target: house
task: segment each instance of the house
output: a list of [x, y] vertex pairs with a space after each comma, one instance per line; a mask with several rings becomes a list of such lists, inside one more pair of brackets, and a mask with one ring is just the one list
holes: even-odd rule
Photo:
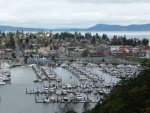
[[0, 49], [0, 58], [8, 59], [12, 58], [12, 54], [14, 51], [15, 50], [9, 49]]
[[146, 58], [150, 58], [150, 50], [147, 50], [146, 53]]
[[31, 51], [30, 56], [32, 55], [32, 58], [39, 58], [39, 54], [36, 52], [32, 52]]
[[41, 51], [40, 54], [40, 56], [44, 57], [48, 57], [50, 53], [46, 51]]
[[65, 51], [67, 49], [63, 46], [59, 46], [59, 51]]
[[139, 48], [133, 48], [132, 51], [132, 53], [136, 53], [140, 52]]
[[91, 47], [90, 49], [89, 56], [92, 57], [103, 57], [107, 55], [108, 55], [109, 51], [107, 47], [103, 47], [97, 46], [99, 47]]
[[51, 46], [50, 48], [50, 46], [46, 46], [44, 47], [40, 47], [39, 49], [40, 53], [42, 51], [50, 51]]
[[110, 46], [110, 50], [111, 52], [115, 51], [119, 51], [119, 47], [121, 46]]
[[26, 49], [25, 51], [24, 49], [24, 54], [27, 54], [33, 52], [37, 52], [37, 50], [35, 49]]
[[128, 56], [133, 56], [133, 50], [134, 52], [138, 51], [135, 47], [134, 50], [132, 46], [125, 46], [119, 45], [121, 46], [114, 46], [110, 47], [110, 50], [112, 54], [114, 57], [125, 58]]
[[119, 46], [119, 51], [122, 53], [132, 53], [133, 47], [131, 46]]
[[150, 46], [147, 46], [143, 48], [142, 51], [144, 54], [145, 52], [145, 57], [148, 58], [150, 58]]
[[79, 49], [79, 47], [66, 47], [66, 50], [71, 51], [69, 52], [74, 51], [76, 50], [74, 49]]

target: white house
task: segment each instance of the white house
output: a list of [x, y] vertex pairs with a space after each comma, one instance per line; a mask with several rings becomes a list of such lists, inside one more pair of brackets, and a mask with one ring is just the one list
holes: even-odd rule
[[150, 58], [150, 51], [148, 49], [146, 52], [146, 58]]
[[112, 54], [115, 53], [119, 52], [119, 47], [121, 46], [110, 46], [110, 51]]
[[121, 46], [110, 46], [110, 51], [119, 51], [119, 47]]

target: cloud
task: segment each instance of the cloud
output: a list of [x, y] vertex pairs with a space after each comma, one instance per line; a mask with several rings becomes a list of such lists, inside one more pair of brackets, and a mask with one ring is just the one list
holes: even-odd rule
[[69, 2], [84, 3], [132, 3], [145, 2], [150, 2], [150, 0], [66, 0]]
[[6, 0], [0, 0], [0, 8], [1, 6], [0, 14], [1, 18], [0, 19], [0, 24], [3, 25], [21, 26], [26, 27], [33, 27], [52, 28], [73, 27], [79, 27], [84, 28], [98, 23], [115, 24], [120, 24], [125, 25], [135, 23], [150, 23], [150, 14], [149, 16], [150, 8], [150, 1], [148, 0], [131, 0], [133, 1], [125, 0], [72, 0], [20, 0], [12, 0], [14, 1]]

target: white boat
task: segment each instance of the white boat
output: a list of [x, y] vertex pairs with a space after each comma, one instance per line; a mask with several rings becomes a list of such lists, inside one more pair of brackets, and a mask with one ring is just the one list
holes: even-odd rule
[[50, 88], [49, 91], [52, 93], [54, 93], [54, 88]]
[[63, 79], [59, 76], [56, 77], [57, 82], [61, 82], [62, 80]]
[[69, 84], [67, 84], [67, 88], [70, 89], [73, 87]]
[[0, 85], [6, 85], [6, 83], [2, 80], [0, 80]]
[[57, 89], [55, 93], [57, 94], [55, 95], [61, 95], [62, 93], [62, 91], [58, 89]]
[[76, 94], [78, 95], [75, 95], [76, 100], [81, 101], [82, 101], [82, 96], [80, 94]]
[[55, 101], [55, 98], [51, 96], [50, 99], [50, 101]]
[[64, 101], [68, 101], [68, 98], [66, 97], [63, 98]]
[[50, 101], [49, 97], [44, 97], [43, 101], [47, 103], [47, 102], [51, 102]]
[[64, 83], [62, 86], [62, 89], [65, 89], [66, 87], [66, 85]]
[[62, 94], [65, 95], [67, 95], [67, 90], [62, 90]]
[[86, 80], [89, 79], [85, 76], [81, 75], [79, 79], [79, 80], [83, 81], [81, 80]]
[[39, 80], [35, 78], [33, 81], [35, 82], [39, 82]]

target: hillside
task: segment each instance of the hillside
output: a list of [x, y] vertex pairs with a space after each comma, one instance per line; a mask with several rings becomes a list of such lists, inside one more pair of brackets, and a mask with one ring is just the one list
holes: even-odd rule
[[26, 31], [46, 31], [46, 29], [38, 28], [30, 28], [20, 27], [6, 26], [0, 26], [0, 31], [18, 31], [16, 30], [23, 31], [21, 30]]
[[119, 25], [112, 25], [102, 24], [98, 24], [94, 26], [86, 29], [89, 31], [150, 31], [150, 24], [146, 24], [134, 25], [123, 26]]
[[128, 80], [122, 80], [121, 83], [123, 85], [117, 85], [108, 97], [103, 102], [101, 105], [99, 104], [94, 108], [93, 109], [90, 113], [150, 113], [150, 73], [150, 62], [146, 62], [148, 63], [142, 63], [147, 66], [146, 67], [136, 78], [131, 78]]
[[146, 24], [132, 25], [125, 26], [117, 25], [113, 25], [101, 24], [97, 24], [97, 25], [87, 28], [82, 29], [80, 28], [64, 28], [52, 29], [48, 28], [50, 29], [42, 28], [29, 28], [21, 27], [5, 26], [0, 26], [0, 31], [14, 31], [18, 30], [29, 31], [150, 31], [150, 24]]

